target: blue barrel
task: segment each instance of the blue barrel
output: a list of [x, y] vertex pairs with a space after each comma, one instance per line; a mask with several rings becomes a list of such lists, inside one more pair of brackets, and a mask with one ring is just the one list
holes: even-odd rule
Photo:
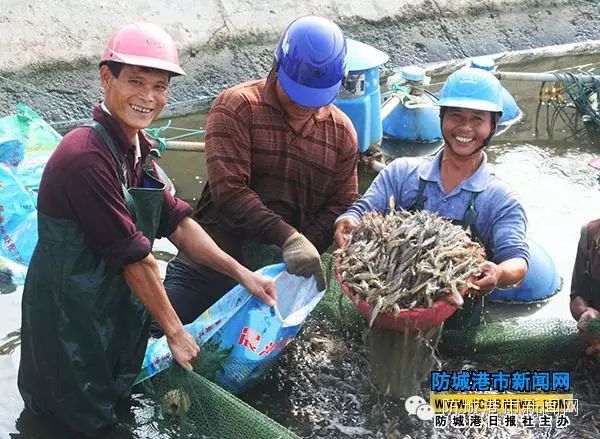
[[[522, 111], [521, 111], [512, 95], [502, 86], [503, 114], [499, 122], [501, 124], [509, 124], [517, 120], [522, 115]], [[493, 58], [489, 57], [479, 57], [471, 59], [470, 66], [474, 68], [479, 68], [491, 72], [493, 72], [498, 68]]]
[[[405, 66], [401, 72], [401, 82], [393, 86], [401, 101], [382, 121], [383, 132], [386, 138], [392, 138], [394, 142], [404, 142], [412, 144], [421, 144], [438, 143], [442, 138], [439, 116], [439, 108], [436, 104], [436, 99], [425, 93], [419, 91], [419, 96], [413, 96], [414, 87], [423, 88], [426, 78], [425, 70], [417, 66]], [[390, 105], [391, 100], [385, 104]], [[384, 110], [384, 114], [389, 113]]]
[[442, 137], [439, 114], [439, 108], [432, 101], [430, 105], [410, 108], [400, 105], [389, 114], [383, 121], [383, 131], [386, 136], [393, 137], [396, 141], [415, 143], [434, 143], [440, 141]]
[[502, 117], [500, 119], [499, 124], [509, 124], [515, 121], [521, 117], [522, 113], [511, 93], [503, 87], [502, 89], [503, 111]]
[[334, 104], [344, 112], [351, 120], [357, 133], [360, 153], [364, 153], [373, 145], [380, 143], [382, 138], [382, 132], [380, 112], [381, 103], [379, 77], [379, 66], [389, 59], [388, 55], [368, 45], [352, 39], [347, 39], [348, 51], [347, 67], [349, 72]]
[[541, 301], [549, 298], [558, 292], [561, 286], [561, 280], [554, 263], [549, 254], [535, 241], [529, 238], [528, 242], [530, 253], [529, 270], [520, 286], [506, 290], [495, 290], [489, 295], [489, 299], [493, 302], [510, 302], [523, 303]]

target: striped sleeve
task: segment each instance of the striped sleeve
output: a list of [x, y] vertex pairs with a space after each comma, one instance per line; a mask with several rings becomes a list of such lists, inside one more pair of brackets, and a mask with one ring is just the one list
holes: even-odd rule
[[305, 233], [307, 237], [317, 248], [322, 254], [331, 244], [333, 239], [334, 223], [337, 217], [342, 214], [355, 202], [358, 197], [358, 180], [357, 175], [358, 143], [356, 133], [350, 124], [345, 140], [343, 150], [335, 167], [336, 173], [336, 178], [335, 182], [332, 186], [333, 189], [324, 203], [322, 208], [317, 212], [313, 221]]

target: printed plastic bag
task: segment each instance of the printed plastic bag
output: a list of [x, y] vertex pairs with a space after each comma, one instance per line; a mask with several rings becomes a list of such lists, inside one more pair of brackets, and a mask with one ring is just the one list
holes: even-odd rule
[[[16, 228], [30, 213], [36, 210], [36, 204], [35, 195], [23, 185], [19, 179], [14, 174], [12, 168], [0, 162], [0, 227], [4, 227], [11, 230]], [[6, 234], [6, 231], [1, 232]]]
[[[194, 337], [200, 346], [208, 346], [221, 354], [222, 363], [215, 375], [216, 383], [233, 393], [238, 393], [248, 388], [263, 376], [285, 346], [295, 337], [308, 315], [324, 295], [326, 291], [318, 292], [315, 277], [305, 278], [289, 274], [285, 269], [285, 264], [276, 264], [257, 270], [262, 274], [275, 279], [278, 296], [278, 304], [270, 308], [240, 285], [236, 286], [192, 323], [185, 326], [186, 330]], [[169, 367], [174, 361], [164, 336], [148, 347], [143, 363], [141, 372], [138, 376], [136, 382], [140, 382]]]
[[0, 256], [7, 260], [0, 262], [0, 273], [11, 282], [21, 284], [24, 280], [24, 276], [37, 240], [36, 209], [34, 194], [23, 186], [7, 165], [0, 163]]
[[23, 143], [16, 139], [5, 139], [0, 141], [0, 162], [5, 164], [14, 170], [16, 169], [19, 164], [23, 161], [24, 155], [24, 148]]
[[22, 284], [38, 237], [37, 231], [36, 194], [45, 165], [61, 139], [60, 135], [32, 110], [23, 104], [17, 104], [17, 114], [0, 118], [0, 281]]
[[[0, 255], [0, 283], [20, 285], [24, 283], [28, 266], [14, 262], [10, 259], [4, 256]], [[9, 293], [15, 290], [10, 290], [0, 289], [1, 293]]]
[[49, 158], [62, 138], [57, 132], [36, 113], [24, 104], [18, 104], [16, 108], [17, 114], [5, 117], [0, 119], [0, 150], [6, 149], [6, 154], [0, 160], [16, 168], [15, 175], [23, 185], [34, 191], [38, 190], [43, 170]]
[[21, 260], [28, 266], [30, 261], [38, 239], [37, 220], [37, 210], [32, 210], [13, 230], [12, 237], [19, 255], [19, 260]]

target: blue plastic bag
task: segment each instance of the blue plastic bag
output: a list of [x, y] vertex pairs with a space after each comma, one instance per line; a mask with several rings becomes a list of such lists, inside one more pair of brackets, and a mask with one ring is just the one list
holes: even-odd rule
[[28, 266], [30, 262], [38, 239], [37, 220], [37, 210], [33, 210], [13, 229], [12, 238], [15, 243], [20, 259]]
[[36, 113], [24, 104], [18, 104], [16, 107], [17, 113], [0, 119], [0, 140], [1, 150], [6, 148], [7, 152], [3, 160], [11, 166], [16, 167], [15, 175], [23, 185], [34, 191], [38, 190], [43, 170], [49, 158], [62, 138], [57, 132]]
[[36, 194], [45, 165], [61, 139], [60, 135], [32, 110], [23, 104], [17, 104], [17, 114], [0, 118], [0, 281], [22, 284], [38, 237], [37, 231]]
[[0, 140], [0, 162], [5, 164], [13, 169], [13, 170], [17, 168], [19, 164], [23, 161], [24, 157], [24, 148], [23, 144], [19, 140], [10, 138], [8, 139]]
[[[28, 267], [26, 265], [17, 263], [6, 257], [0, 255], [0, 282], [2, 283], [20, 285], [25, 282], [26, 275]], [[5, 292], [12, 292], [14, 290], [9, 290]], [[1, 290], [0, 291], [4, 292], [5, 291]]]
[[[278, 304], [270, 308], [240, 285], [236, 286], [192, 323], [185, 325], [185, 329], [194, 337], [200, 346], [210, 343], [211, 347], [227, 353], [222, 369], [216, 373], [215, 380], [220, 386], [233, 393], [239, 393], [248, 388], [263, 376], [282, 350], [297, 334], [308, 315], [324, 295], [326, 291], [318, 292], [315, 277], [306, 278], [288, 274], [283, 263], [262, 268], [257, 272], [275, 279], [278, 295]], [[148, 347], [142, 366], [142, 370], [137, 378], [136, 383], [146, 379], [169, 367], [174, 361], [164, 336]]]
[[0, 266], [0, 270], [10, 281], [21, 284], [24, 279], [22, 273], [26, 272], [32, 253], [37, 241], [36, 206], [34, 194], [24, 186], [14, 174], [11, 168], [0, 162], [0, 256], [13, 263], [3, 262]]

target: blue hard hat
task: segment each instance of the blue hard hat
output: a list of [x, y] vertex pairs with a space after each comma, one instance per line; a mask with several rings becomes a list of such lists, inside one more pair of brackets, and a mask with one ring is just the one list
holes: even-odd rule
[[494, 72], [496, 70], [497, 66], [493, 58], [485, 56], [481, 57], [474, 58], [470, 60], [470, 67], [482, 69], [490, 72]]
[[453, 107], [501, 113], [503, 109], [502, 94], [502, 87], [498, 79], [491, 72], [476, 68], [467, 67], [458, 70], [448, 77], [440, 93], [440, 98], [437, 104], [441, 107]]
[[294, 20], [283, 33], [275, 51], [278, 79], [283, 89], [293, 102], [307, 107], [318, 108], [329, 104], [336, 98], [346, 72], [346, 62], [347, 46], [344, 34], [336, 24], [322, 17], [306, 16]]
[[425, 69], [421, 67], [414, 65], [403, 67], [402, 72], [402, 77], [407, 80], [415, 82], [421, 82], [425, 80], [426, 74]]

